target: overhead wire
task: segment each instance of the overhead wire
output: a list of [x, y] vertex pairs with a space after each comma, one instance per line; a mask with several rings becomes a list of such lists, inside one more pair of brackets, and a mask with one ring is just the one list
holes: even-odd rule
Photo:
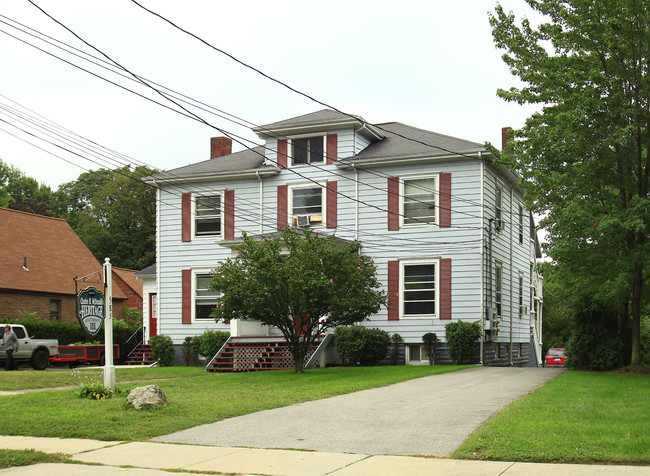
[[[135, 74], [131, 72], [129, 72], [129, 76], [120, 73], [113, 70], [113, 69], [106, 67], [106, 69], [127, 78], [135, 82], [138, 77], [137, 82], [142, 83], [142, 82], [144, 78], [142, 78]], [[83, 53], [84, 55], [89, 56], [105, 64], [111, 64], [104, 60], [98, 59], [98, 58], [91, 55], [73, 47], [67, 44], [54, 39], [51, 37], [47, 35], [45, 35], [39, 32], [39, 34], [41, 34], [61, 44], [63, 44], [70, 48], [72, 48]], [[183, 98], [189, 99], [195, 102], [197, 102], [205, 106], [210, 107], [212, 107], [205, 104], [188, 97], [188, 96], [178, 93], [163, 86], [161, 86], [163, 88], [173, 92], [175, 94], [179, 95]], [[481, 204], [476, 203], [462, 197], [458, 197], [453, 195], [451, 195], [451, 197], [459, 201], [464, 201], [468, 203], [470, 203], [475, 206], [481, 206]], [[387, 175], [380, 172], [379, 173], [371, 169], [362, 166], [363, 170], [369, 173], [374, 175], [387, 177]], [[31, 28], [24, 25], [23, 24], [10, 19], [6, 16], [0, 15], [0, 17], [6, 18], [7, 19], [33, 31], [37, 31]], [[348, 180], [351, 180], [359, 182], [358, 180], [330, 171], [326, 171], [342, 177]], [[217, 108], [212, 108], [229, 116], [234, 117], [238, 117], [231, 114], [221, 110], [215, 109]], [[135, 92], [131, 90], [113, 82], [109, 81], [111, 84], [115, 84], [125, 89], [130, 92]], [[194, 120], [199, 120], [199, 122], [206, 122], [201, 119], [197, 118], [197, 116], [193, 114], [191, 114], [192, 118], [196, 119]], [[372, 188], [379, 189], [381, 188], [376, 186], [366, 183], [363, 184], [371, 187]], [[233, 120], [229, 118], [219, 114], [217, 114], [217, 116], [231, 121]], [[182, 113], [173, 108], [171, 108], [172, 111]], [[213, 113], [213, 112], [205, 108], [201, 108], [204, 110]], [[236, 121], [234, 122], [242, 126], [241, 122], [237, 122]], [[155, 104], [160, 104], [160, 103], [154, 100]], [[30, 33], [32, 36], [37, 37], [36, 35]], [[107, 79], [100, 76], [100, 78], [105, 80]], [[152, 82], [152, 84], [160, 85], [157, 83]], [[75, 54], [77, 56], [81, 58], [81, 55]], [[325, 170], [317, 166], [316, 167], [321, 169], [319, 170]], [[39, 49], [41, 48], [35, 47], [42, 51], [45, 51], [41, 49]], [[166, 95], [162, 95], [167, 99], [168, 99]], [[82, 68], [81, 67], [82, 70], [87, 71], [86, 69]], [[462, 213], [468, 214], [467, 212], [459, 212]], [[17, 38], [15, 36], [11, 35], [9, 35], [15, 38]], [[253, 124], [249, 121], [246, 121], [250, 124]], [[52, 42], [48, 42], [49, 44], [53, 44]], [[125, 70], [126, 69], [120, 66], [120, 68], [124, 69]], [[245, 121], [245, 120], [238, 118], [242, 121]], [[438, 193], [440, 192], [434, 191], [434, 193]], [[58, 59], [62, 59], [60, 58], [55, 55]], [[98, 64], [95, 62], [93, 62], [93, 64]], [[152, 99], [150, 98], [145, 98], [150, 100]], [[238, 137], [242, 140], [244, 138]], [[426, 144], [428, 145], [434, 147], [430, 144]], [[474, 215], [475, 218], [479, 218], [478, 217]], [[137, 93], [135, 93], [141, 96], [143, 96]], [[52, 54], [48, 52], [47, 52], [45, 53]], [[212, 126], [210, 127], [216, 127], [214, 126], [210, 125]], [[16, 27], [14, 26], [14, 28], [18, 28]], [[19, 41], [23, 41], [25, 40], [21, 40]], [[66, 62], [70, 64], [70, 63], [66, 61]], [[77, 66], [75, 65], [73, 64], [73, 66]], [[61, 24], [60, 22], [57, 23]], [[155, 91], [155, 88], [151, 88], [154, 89]], [[426, 190], [429, 191], [430, 193], [430, 190]], [[30, 45], [33, 46], [35, 45]], [[93, 74], [95, 73], [90, 73]], [[183, 114], [186, 115], [188, 114]], [[248, 141], [251, 142], [253, 141]], [[414, 200], [417, 201], [419, 200]], [[98, 51], [97, 49], [95, 48]]]

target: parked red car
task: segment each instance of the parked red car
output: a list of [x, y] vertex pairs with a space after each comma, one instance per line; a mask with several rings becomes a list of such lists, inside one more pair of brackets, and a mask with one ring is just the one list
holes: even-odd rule
[[563, 348], [550, 348], [547, 353], [545, 359], [545, 366], [564, 366], [566, 360], [565, 349]]

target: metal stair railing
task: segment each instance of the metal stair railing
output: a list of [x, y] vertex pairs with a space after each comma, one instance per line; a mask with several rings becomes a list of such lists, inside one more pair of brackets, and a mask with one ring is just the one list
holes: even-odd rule
[[314, 368], [325, 351], [329, 343], [333, 338], [333, 334], [326, 334], [324, 338], [320, 343], [316, 350], [314, 351], [305, 365], [305, 368]]

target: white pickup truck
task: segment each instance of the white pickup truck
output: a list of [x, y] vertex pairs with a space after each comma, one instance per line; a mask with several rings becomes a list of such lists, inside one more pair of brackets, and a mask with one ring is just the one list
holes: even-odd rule
[[[59, 352], [58, 347], [58, 340], [54, 339], [35, 339], [28, 336], [25, 326], [15, 324], [9, 324], [18, 339], [19, 347], [18, 351], [14, 353], [13, 357], [17, 364], [28, 363], [36, 370], [44, 370], [48, 367], [50, 356], [58, 356]], [[0, 346], [0, 360], [3, 367], [6, 357], [6, 353], [4, 347]], [[4, 339], [4, 329], [7, 324], [0, 324], [0, 339]]]

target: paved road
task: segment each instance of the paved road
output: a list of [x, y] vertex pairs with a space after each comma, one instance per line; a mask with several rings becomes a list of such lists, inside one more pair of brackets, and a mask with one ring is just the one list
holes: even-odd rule
[[478, 367], [462, 371], [421, 378], [380, 388], [255, 413], [193, 428], [155, 438], [154, 441], [175, 442], [220, 446], [239, 446], [257, 448], [291, 448], [343, 453], [446, 456], [455, 450], [469, 434], [482, 425], [484, 421], [510, 403], [529, 393], [561, 372], [557, 369]]

